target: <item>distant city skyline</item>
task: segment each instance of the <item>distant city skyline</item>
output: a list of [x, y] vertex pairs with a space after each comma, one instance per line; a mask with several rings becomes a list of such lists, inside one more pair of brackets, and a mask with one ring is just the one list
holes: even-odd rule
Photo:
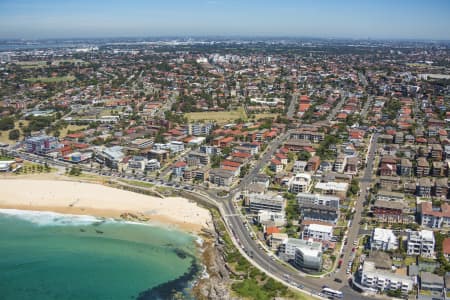
[[450, 1], [442, 0], [421, 1], [417, 0], [379, 0], [375, 1], [357, 0], [338, 1], [334, 0], [313, 1], [299, 0], [274, 1], [264, 0], [171, 0], [159, 1], [131, 0], [127, 1], [107, 0], [67, 0], [63, 1], [51, 0], [34, 1], [30, 0], [0, 0], [0, 38], [17, 38], [30, 39], [53, 38], [136, 37], [165, 36], [265, 36], [374, 39], [419, 39], [450, 40]]

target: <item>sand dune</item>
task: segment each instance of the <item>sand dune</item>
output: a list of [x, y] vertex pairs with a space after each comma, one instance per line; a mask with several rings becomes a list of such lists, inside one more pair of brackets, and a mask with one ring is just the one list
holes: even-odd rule
[[197, 232], [203, 227], [209, 227], [211, 217], [209, 211], [184, 198], [178, 197], [159, 198], [121, 190], [97, 184], [70, 181], [21, 179], [0, 179], [0, 208], [12, 208], [30, 210], [45, 210], [63, 213], [91, 215], [105, 217], [118, 217], [125, 212], [136, 214], [142, 214], [150, 218], [150, 222], [158, 222], [173, 225], [187, 231]]

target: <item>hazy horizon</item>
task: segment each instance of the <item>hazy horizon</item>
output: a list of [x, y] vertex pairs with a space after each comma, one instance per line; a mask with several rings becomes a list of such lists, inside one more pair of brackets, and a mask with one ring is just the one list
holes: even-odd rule
[[79, 1], [70, 0], [62, 2], [54, 0], [33, 1], [29, 0], [2, 0], [0, 4], [0, 39], [9, 39], [132, 38], [142, 38], [176, 36], [199, 37], [213, 36], [222, 37], [262, 37], [362, 39], [429, 40], [450, 40], [450, 1], [441, 0], [421, 1], [416, 0], [380, 1], [338, 1], [326, 0], [315, 3], [301, 0], [272, 1], [266, 0], [250, 0], [242, 3], [235, 0], [197, 0], [170, 0], [162, 2], [152, 2], [140, 0], [130, 0], [125, 3], [119, 0]]

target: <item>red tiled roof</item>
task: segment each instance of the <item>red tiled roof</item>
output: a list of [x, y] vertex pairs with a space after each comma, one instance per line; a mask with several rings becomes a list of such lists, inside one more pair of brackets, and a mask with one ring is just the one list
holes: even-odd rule
[[450, 238], [445, 238], [443, 241], [443, 253], [446, 254], [450, 254]]
[[281, 160], [282, 159], [287, 159], [287, 155], [286, 157], [285, 155], [281, 153], [277, 153], [275, 156], [279, 159]]
[[271, 164], [276, 165], [281, 165], [281, 162], [280, 161], [276, 159], [272, 159], [271, 162]]
[[84, 134], [82, 133], [71, 133], [73, 134], [68, 134], [67, 133], [66, 138], [75, 138], [73, 139], [78, 138], [83, 138], [84, 136]]
[[270, 235], [274, 233], [280, 233], [280, 232], [279, 228], [278, 228], [274, 226], [270, 226], [266, 228], [266, 234], [269, 235]]
[[251, 157], [251, 154], [243, 152], [235, 152], [231, 154], [234, 157], [247, 158]]
[[175, 163], [174, 166], [175, 168], [186, 167], [187, 165], [187, 163], [183, 161], [179, 161]]
[[240, 163], [228, 160], [225, 160], [221, 162], [221, 165], [224, 166], [236, 167], [240, 167], [241, 164]]

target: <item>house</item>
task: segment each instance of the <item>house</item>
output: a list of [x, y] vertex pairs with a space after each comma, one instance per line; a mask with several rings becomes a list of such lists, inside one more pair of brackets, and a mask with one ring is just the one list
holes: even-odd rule
[[187, 167], [187, 163], [183, 161], [178, 161], [173, 165], [172, 170], [173, 175], [177, 176], [178, 177], [182, 177]]
[[277, 153], [276, 155], [275, 153], [275, 158], [279, 161], [284, 165], [287, 165], [288, 161], [288, 157], [285, 155], [281, 153]]
[[371, 239], [370, 240], [370, 244], [371, 250], [375, 250], [388, 251], [397, 249], [399, 245], [398, 243], [398, 239], [395, 235], [392, 230], [388, 229], [379, 228], [375, 228], [372, 233]]
[[[443, 254], [448, 260], [450, 257], [450, 238], [446, 238], [443, 240], [442, 249]], [[450, 289], [450, 286], [449, 287]]]
[[431, 202], [423, 202], [418, 205], [418, 213], [420, 214], [421, 224], [423, 226], [431, 228], [437, 228], [450, 227], [450, 205], [447, 203], [442, 203], [440, 207], [433, 207]]
[[307, 163], [306, 170], [312, 172], [316, 172], [320, 165], [320, 157], [318, 156], [314, 156], [310, 158]]
[[429, 230], [423, 230], [419, 231], [411, 231], [408, 233], [407, 246], [407, 255], [418, 255], [426, 257], [434, 257], [434, 253], [435, 241], [433, 232]]
[[270, 163], [270, 168], [273, 172], [278, 173], [282, 171], [283, 169], [283, 165], [280, 161], [276, 159], [272, 159]]

